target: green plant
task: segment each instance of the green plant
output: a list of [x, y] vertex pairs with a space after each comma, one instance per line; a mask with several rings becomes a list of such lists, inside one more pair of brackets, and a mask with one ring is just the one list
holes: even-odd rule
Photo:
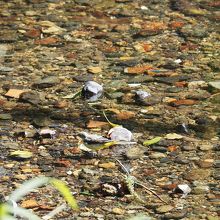
[[60, 192], [60, 193], [64, 198], [65, 200], [73, 210], [78, 210], [79, 208], [75, 199], [72, 195], [69, 189], [65, 183], [64, 182], [57, 179], [48, 177], [42, 177], [44, 176], [40, 177], [37, 177], [33, 179], [27, 181], [22, 184], [21, 187], [12, 192], [12, 194], [10, 195], [8, 200], [4, 203], [0, 204], [0, 219], [5, 220], [16, 220], [16, 216], [18, 216], [32, 220], [49, 219], [61, 211], [65, 208], [65, 205], [63, 204], [59, 206], [42, 218], [36, 215], [28, 209], [22, 208], [17, 205], [17, 202], [21, 200], [22, 198], [33, 190], [44, 185], [50, 184], [51, 185]]

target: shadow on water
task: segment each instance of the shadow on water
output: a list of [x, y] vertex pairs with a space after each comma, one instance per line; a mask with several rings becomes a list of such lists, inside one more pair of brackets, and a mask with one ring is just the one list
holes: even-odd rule
[[[65, 109], [49, 108], [33, 106], [29, 105], [28, 107], [24, 108], [16, 108], [9, 111], [5, 111], [2, 113], [10, 114], [13, 118], [9, 120], [0, 120], [0, 124], [2, 128], [0, 132], [4, 134], [4, 126], [8, 131], [12, 126], [12, 121], [19, 123], [24, 122], [28, 122], [36, 128], [43, 127], [59, 127], [67, 123], [72, 125], [72, 127], [86, 129], [86, 125], [89, 120], [94, 120], [107, 121], [103, 115], [102, 110], [94, 108], [89, 107], [88, 103], [80, 103], [83, 105], [77, 105], [73, 108], [69, 109]], [[219, 136], [220, 130], [219, 121], [214, 122], [214, 121], [204, 117], [203, 119], [198, 119], [194, 125], [187, 125], [188, 132], [182, 128], [180, 124], [176, 124], [171, 121], [163, 121], [156, 117], [148, 120], [144, 120], [141, 118], [133, 118], [126, 120], [117, 121], [112, 114], [107, 114], [107, 116], [112, 123], [120, 124], [121, 125], [135, 133], [149, 134], [156, 136], [174, 132], [178, 133], [182, 133], [186, 135], [194, 135], [201, 138], [209, 139], [216, 136]]]

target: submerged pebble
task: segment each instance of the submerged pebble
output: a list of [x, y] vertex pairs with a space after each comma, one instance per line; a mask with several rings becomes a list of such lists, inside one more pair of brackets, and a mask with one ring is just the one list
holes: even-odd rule
[[84, 86], [82, 90], [82, 97], [88, 100], [89, 101], [95, 101], [99, 99], [97, 98], [100, 98], [103, 92], [103, 89], [102, 85], [101, 85], [94, 81], [87, 81]]

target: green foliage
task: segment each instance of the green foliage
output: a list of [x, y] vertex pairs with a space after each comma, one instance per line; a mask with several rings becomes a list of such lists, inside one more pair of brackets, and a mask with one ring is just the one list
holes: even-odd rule
[[[40, 220], [41, 218], [34, 214], [29, 210], [19, 207], [18, 208], [17, 202], [23, 198], [26, 195], [32, 191], [32, 190], [47, 184], [51, 184], [54, 188], [58, 190], [65, 200], [70, 206], [74, 211], [79, 210], [79, 208], [75, 199], [72, 195], [69, 189], [65, 183], [57, 179], [48, 177], [42, 177], [44, 176], [40, 177], [37, 177], [33, 179], [27, 181], [22, 184], [20, 188], [16, 189], [9, 197], [8, 201], [2, 204], [0, 204], [0, 219], [3, 220], [16, 220], [16, 216], [18, 216], [29, 219], [34, 220]], [[54, 217], [52, 216], [58, 213], [58, 212], [51, 211], [52, 214], [49, 213], [47, 216]], [[57, 210], [60, 210], [58, 206]]]
[[64, 182], [54, 178], [53, 177], [50, 181], [51, 184], [59, 191], [66, 201], [70, 206], [73, 210], [78, 210], [79, 208], [76, 201], [72, 195], [69, 189], [65, 183]]
[[143, 144], [144, 146], [148, 146], [158, 143], [161, 139], [161, 137], [155, 137], [155, 138], [148, 140], [144, 141]]

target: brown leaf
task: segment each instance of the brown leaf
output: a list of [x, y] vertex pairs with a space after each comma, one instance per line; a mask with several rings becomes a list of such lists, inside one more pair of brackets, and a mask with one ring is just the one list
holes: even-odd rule
[[150, 35], [158, 34], [158, 33], [162, 32], [162, 31], [167, 29], [167, 25], [165, 23], [156, 21], [151, 21], [153, 22], [146, 22], [143, 24], [141, 29], [139, 33], [141, 36]]
[[173, 146], [168, 146], [168, 150], [169, 152], [173, 152], [177, 150], [178, 147], [176, 146], [171, 145]]
[[116, 164], [112, 162], [108, 162], [106, 163], [101, 163], [97, 166], [101, 167], [99, 168], [112, 169], [116, 167]]
[[21, 94], [27, 91], [27, 90], [13, 89], [9, 89], [7, 93], [6, 92], [5, 96], [13, 98], [19, 98]]
[[61, 159], [63, 160], [58, 160], [53, 163], [56, 165], [62, 167], [69, 167], [73, 164], [68, 160]]
[[176, 188], [178, 184], [175, 183], [171, 184], [163, 185], [160, 187], [166, 190], [172, 190], [176, 189]]
[[181, 100], [177, 100], [173, 102], [169, 103], [173, 106], [176, 107], [183, 105], [187, 105], [188, 106], [193, 105], [199, 103], [197, 101], [190, 99], [183, 99]]
[[174, 21], [170, 23], [170, 27], [173, 29], [177, 29], [183, 27], [184, 26], [184, 22], [178, 21]]
[[149, 70], [155, 69], [153, 67], [148, 65], [143, 65], [145, 66], [137, 66], [125, 68], [124, 72], [126, 73], [133, 74], [140, 74], [147, 73], [148, 69]]
[[90, 73], [97, 74], [102, 72], [102, 71], [101, 67], [96, 66], [98, 67], [93, 66], [89, 66], [91, 67], [88, 67], [88, 72]]
[[47, 45], [54, 44], [60, 41], [59, 40], [59, 39], [52, 37], [46, 37], [48, 38], [44, 38], [39, 40], [35, 40], [35, 44], [40, 45]]
[[40, 37], [41, 33], [42, 32], [38, 29], [31, 29], [27, 31], [24, 35], [30, 38], [36, 38]]
[[132, 118], [134, 118], [136, 114], [134, 112], [128, 111], [122, 111], [116, 114], [116, 118], [119, 120], [126, 120]]
[[94, 128], [101, 128], [105, 127], [109, 125], [109, 123], [107, 122], [100, 121], [90, 120], [87, 125], [87, 128], [91, 128], [89, 129]]
[[28, 199], [30, 200], [26, 200], [22, 201], [21, 206], [23, 208], [34, 208], [39, 206], [39, 205], [37, 201], [33, 199]]
[[185, 87], [189, 84], [188, 83], [184, 81], [179, 81], [181, 82], [176, 82], [175, 85], [177, 87]]

